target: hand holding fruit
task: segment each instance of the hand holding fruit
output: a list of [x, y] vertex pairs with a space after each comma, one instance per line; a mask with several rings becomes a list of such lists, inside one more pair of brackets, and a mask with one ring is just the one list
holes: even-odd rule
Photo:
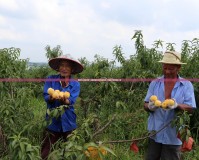
[[174, 98], [173, 99], [169, 99], [168, 106], [168, 108], [173, 109], [177, 108], [178, 104]]
[[166, 110], [171, 109], [175, 109], [178, 105], [175, 99], [166, 99], [166, 100], [162, 102], [162, 108]]
[[68, 104], [69, 102], [68, 98], [70, 97], [70, 92], [60, 92], [59, 95], [59, 100], [63, 102], [64, 104]]
[[150, 100], [148, 106], [149, 110], [154, 111], [158, 108], [160, 107], [166, 110], [173, 109], [177, 108], [178, 105], [175, 99], [174, 98], [172, 99], [167, 99], [162, 102], [159, 100], [158, 100], [157, 96], [153, 95], [150, 97]]
[[150, 111], [155, 111], [159, 106], [160, 104], [161, 106], [161, 102], [158, 100], [157, 96], [153, 95], [150, 97], [150, 100], [148, 104], [148, 107]]
[[56, 99], [57, 97], [58, 99], [58, 93], [56, 92], [55, 91], [53, 88], [49, 88], [47, 91], [47, 92], [50, 96], [50, 99], [51, 101]]
[[65, 91], [67, 92], [58, 91], [60, 90], [55, 90], [51, 88], [49, 88], [48, 91], [47, 91], [50, 96], [50, 99], [53, 100], [59, 100], [64, 101], [70, 97], [70, 92]]

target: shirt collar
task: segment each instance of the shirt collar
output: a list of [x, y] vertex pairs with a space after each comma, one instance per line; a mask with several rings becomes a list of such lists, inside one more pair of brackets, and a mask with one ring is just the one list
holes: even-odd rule
[[[178, 82], [183, 85], [185, 85], [185, 83], [187, 80], [183, 78], [178, 75], [178, 80], [179, 78]], [[164, 77], [164, 75], [158, 78], [159, 81], [163, 81]]]
[[[74, 81], [72, 77], [73, 76], [70, 76], [68, 86], [71, 86]], [[59, 73], [58, 77], [61, 78], [61, 75]]]

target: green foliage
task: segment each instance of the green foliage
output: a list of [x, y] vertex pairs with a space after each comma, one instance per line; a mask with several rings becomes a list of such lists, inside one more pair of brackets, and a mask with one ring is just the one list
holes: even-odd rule
[[[44, 79], [51, 74], [55, 74], [55, 73], [49, 66], [43, 65], [44, 66], [36, 67], [37, 66], [29, 68], [26, 71], [26, 78], [33, 79]], [[33, 91], [34, 97], [38, 97], [36, 98], [42, 97], [43, 89], [44, 82], [40, 82], [34, 83], [30, 82], [26, 82], [26, 86]]]
[[176, 116], [174, 120], [172, 122], [172, 126], [175, 127], [176, 127], [176, 129], [178, 132], [182, 141], [188, 141], [188, 139], [191, 135], [190, 129], [189, 124], [190, 126], [190, 115], [185, 111], [181, 112], [183, 111], [179, 111]]
[[55, 108], [50, 110], [51, 109], [47, 109], [47, 113], [50, 119], [55, 118], [57, 119], [58, 117], [62, 116], [62, 114], [66, 111], [64, 110], [70, 107], [66, 105], [62, 105], [60, 106]]
[[199, 146], [195, 145], [194, 144], [193, 148], [194, 149], [189, 152], [187, 152], [183, 153], [182, 158], [184, 160], [198, 160], [199, 158], [198, 159], [199, 155]]
[[1, 78], [19, 78], [24, 76], [24, 72], [21, 72], [21, 71], [26, 69], [27, 65], [27, 60], [20, 60], [19, 58], [20, 54], [20, 50], [19, 48], [15, 48], [11, 47], [13, 48], [8, 48], [0, 49], [0, 62], [1, 60], [0, 67], [0, 72]]
[[[30, 107], [30, 103], [33, 97], [33, 91], [27, 85], [20, 82], [19, 83], [15, 82], [1, 82], [1, 90], [0, 95], [1, 99], [0, 110], [1, 115], [0, 118], [0, 125], [4, 134], [5, 139], [7, 139], [6, 144], [7, 151], [8, 157], [16, 157], [16, 159], [29, 159], [35, 159], [39, 154], [39, 147], [31, 145], [31, 141], [26, 138], [18, 137], [19, 133], [27, 133], [25, 127], [34, 119], [33, 109]], [[0, 68], [1, 78], [23, 78], [26, 76], [27, 66], [27, 60], [19, 60], [20, 50], [16, 48], [10, 48], [8, 49], [4, 49], [0, 50], [0, 56], [1, 66]], [[27, 151], [27, 155], [24, 155], [24, 151], [22, 147], [20, 151], [20, 147], [24, 146], [28, 149]], [[16, 138], [16, 146], [12, 143]], [[27, 134], [25, 135], [27, 138]]]
[[62, 55], [63, 53], [61, 49], [61, 47], [62, 46], [58, 45], [55, 47], [51, 49], [51, 48], [48, 44], [45, 48], [46, 52], [46, 56], [48, 59], [49, 60], [53, 58], [55, 58]]
[[11, 142], [10, 146], [9, 144], [10, 149], [10, 153], [11, 151], [13, 152], [9, 154], [12, 156], [10, 158], [13, 160], [31, 160], [35, 159], [33, 160], [38, 160], [40, 159], [40, 155], [39, 148], [40, 147], [36, 146], [31, 145], [31, 144], [27, 138], [21, 137], [20, 133], [19, 135], [15, 135], [10, 137], [9, 139]]

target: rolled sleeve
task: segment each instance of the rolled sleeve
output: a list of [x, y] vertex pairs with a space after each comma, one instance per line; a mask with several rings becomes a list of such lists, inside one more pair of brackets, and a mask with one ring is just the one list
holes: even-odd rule
[[196, 108], [196, 104], [195, 99], [194, 89], [192, 83], [191, 82], [187, 82], [186, 85], [185, 89], [186, 93], [185, 91], [184, 102], [184, 104], [186, 104], [194, 108]]
[[78, 96], [79, 96], [80, 90], [80, 83], [78, 82], [76, 82], [73, 87], [71, 91], [70, 92], [70, 98], [69, 96], [70, 105], [74, 105]]

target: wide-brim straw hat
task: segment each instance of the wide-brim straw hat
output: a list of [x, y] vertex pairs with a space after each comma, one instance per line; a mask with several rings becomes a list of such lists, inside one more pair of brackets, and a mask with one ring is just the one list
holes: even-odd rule
[[182, 62], [181, 61], [181, 54], [175, 51], [166, 51], [164, 54], [163, 59], [160, 61], [157, 62], [168, 64], [177, 64], [181, 65], [182, 64], [187, 64]]
[[66, 54], [68, 55], [64, 55], [54, 58], [50, 59], [48, 63], [51, 68], [57, 71], [59, 71], [59, 68], [60, 62], [65, 61], [70, 62], [72, 65], [72, 73], [70, 74], [76, 74], [82, 72], [84, 68], [82, 64], [77, 60], [76, 60], [69, 55], [71, 54]]

